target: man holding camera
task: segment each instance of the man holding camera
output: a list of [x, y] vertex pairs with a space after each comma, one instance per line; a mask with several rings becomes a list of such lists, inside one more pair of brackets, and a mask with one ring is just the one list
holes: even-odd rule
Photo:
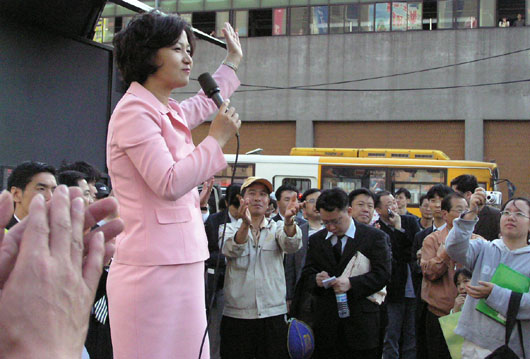
[[[496, 208], [486, 204], [478, 214], [479, 220], [474, 229], [474, 233], [479, 235], [487, 240], [492, 241], [499, 237], [500, 229], [500, 211]], [[477, 178], [473, 175], [464, 174], [453, 179], [450, 184], [454, 191], [461, 193], [465, 197], [468, 204], [471, 197], [478, 185]], [[499, 197], [495, 204], [501, 204], [501, 198]], [[494, 192], [500, 194], [498, 192]]]

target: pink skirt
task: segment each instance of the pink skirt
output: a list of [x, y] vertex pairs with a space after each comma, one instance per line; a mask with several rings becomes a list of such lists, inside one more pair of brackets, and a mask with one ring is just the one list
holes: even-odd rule
[[[107, 287], [109, 306], [109, 316], [113, 349], [115, 359], [197, 359], [206, 326], [206, 318], [204, 284], [204, 262], [162, 266], [133, 266], [113, 262], [110, 267]], [[206, 335], [201, 358], [209, 359], [209, 343]]]

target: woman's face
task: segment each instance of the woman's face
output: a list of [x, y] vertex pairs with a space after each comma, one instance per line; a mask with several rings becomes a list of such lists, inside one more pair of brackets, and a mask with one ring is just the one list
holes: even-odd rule
[[175, 44], [158, 50], [155, 60], [156, 64], [160, 66], [156, 72], [148, 77], [153, 78], [163, 87], [171, 89], [185, 87], [189, 82], [189, 78], [193, 63], [191, 56], [191, 49], [186, 32], [183, 30], [181, 36]]
[[504, 213], [509, 211], [510, 215], [501, 215], [500, 225], [501, 233], [503, 238], [512, 239], [527, 238], [530, 231], [530, 219], [528, 218], [530, 210], [526, 202], [519, 200], [509, 202], [504, 209]]

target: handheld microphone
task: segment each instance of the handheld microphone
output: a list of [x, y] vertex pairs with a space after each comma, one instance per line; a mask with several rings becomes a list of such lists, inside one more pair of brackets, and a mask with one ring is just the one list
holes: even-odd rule
[[220, 90], [216, 82], [208, 72], [205, 72], [198, 77], [198, 81], [201, 87], [208, 98], [212, 99], [219, 109], [224, 101], [220, 93]]
[[[219, 109], [224, 101], [220, 93], [220, 90], [215, 80], [207, 71], [198, 77], [198, 81], [201, 87], [208, 98], [212, 99]], [[239, 131], [236, 132], [236, 136], [239, 140]]]

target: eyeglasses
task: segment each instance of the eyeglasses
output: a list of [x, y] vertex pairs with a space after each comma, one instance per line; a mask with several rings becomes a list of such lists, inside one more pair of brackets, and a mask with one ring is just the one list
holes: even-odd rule
[[455, 212], [459, 214], [460, 214], [466, 211], [466, 209], [454, 208], [453, 208], [448, 212]]
[[513, 215], [516, 219], [521, 219], [525, 218], [529, 219], [530, 217], [525, 214], [522, 212], [511, 212], [506, 210], [499, 213], [501, 213], [501, 216], [505, 216], [508, 217]]
[[326, 227], [331, 225], [336, 226], [340, 225], [342, 218], [343, 217], [339, 217], [339, 218], [333, 220], [327, 221], [322, 220], [322, 224]]
[[305, 202], [313, 204], [314, 203], [316, 203], [317, 199], [313, 199], [315, 198], [307, 200]]

